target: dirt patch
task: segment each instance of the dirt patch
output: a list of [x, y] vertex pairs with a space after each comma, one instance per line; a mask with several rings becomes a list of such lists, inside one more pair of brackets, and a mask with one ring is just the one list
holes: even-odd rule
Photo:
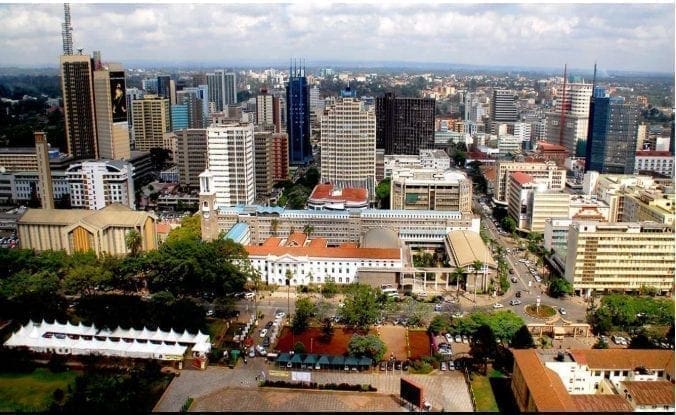
[[406, 328], [402, 326], [385, 325], [377, 328], [377, 332], [382, 341], [386, 344], [387, 350], [385, 358], [392, 356], [399, 360], [404, 360], [408, 358], [407, 348], [405, 336]]
[[342, 355], [347, 353], [348, 345], [353, 334], [366, 334], [366, 333], [340, 327], [334, 328], [332, 336], [328, 339], [323, 336], [322, 329], [318, 327], [310, 327], [302, 333], [294, 335], [287, 325], [282, 330], [276, 349], [282, 352], [288, 352], [292, 350], [296, 342], [302, 342], [305, 346], [307, 353], [321, 354]]
[[423, 330], [408, 330], [409, 346], [409, 353], [410, 359], [418, 359], [424, 356], [431, 356], [431, 346], [429, 334]]

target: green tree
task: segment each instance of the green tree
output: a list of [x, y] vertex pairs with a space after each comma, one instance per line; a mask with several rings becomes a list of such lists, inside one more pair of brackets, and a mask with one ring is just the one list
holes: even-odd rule
[[171, 230], [165, 243], [171, 243], [180, 240], [188, 239], [191, 240], [201, 240], [201, 219], [199, 215], [186, 216], [181, 221], [181, 226]]
[[69, 270], [63, 282], [66, 293], [85, 295], [90, 295], [94, 294], [96, 290], [100, 289], [109, 285], [112, 280], [112, 276], [110, 272], [102, 269], [100, 266], [82, 264], [75, 266]]
[[378, 200], [381, 209], [389, 209], [390, 204], [391, 178], [384, 178], [376, 187], [376, 196]]
[[127, 232], [125, 236], [125, 244], [128, 250], [129, 249], [132, 256], [136, 256], [142, 246], [142, 239], [141, 234], [136, 230], [134, 229]]
[[449, 332], [451, 325], [451, 321], [448, 315], [443, 314], [439, 314], [434, 316], [428, 328], [428, 332], [433, 334], [438, 335], [444, 332]]
[[516, 221], [510, 216], [506, 216], [502, 219], [501, 223], [506, 232], [510, 233], [514, 233], [517, 227]]
[[295, 354], [303, 354], [307, 352], [306, 346], [305, 346], [303, 342], [299, 341], [294, 344], [294, 348], [293, 349]]
[[608, 349], [609, 347], [608, 343], [601, 338], [599, 338], [597, 342], [591, 347], [594, 349]]
[[309, 239], [314, 231], [314, 227], [311, 225], [305, 225], [303, 231], [307, 236]]
[[307, 297], [301, 297], [296, 300], [295, 311], [292, 321], [292, 330], [297, 334], [302, 332], [306, 330], [309, 324], [310, 320], [315, 313], [316, 309], [315, 304]]
[[497, 348], [496, 337], [491, 328], [487, 325], [481, 325], [477, 330], [470, 345], [470, 352], [472, 356], [483, 364], [483, 373], [487, 374], [487, 365], [489, 359], [494, 359], [497, 353]]
[[376, 335], [362, 335], [355, 334], [352, 337], [348, 345], [348, 351], [351, 356], [364, 356], [372, 358], [375, 361], [381, 361], [387, 350], [385, 343]]
[[512, 348], [517, 349], [523, 349], [534, 348], [535, 344], [532, 336], [526, 325], [522, 325], [517, 331], [511, 338], [511, 344]]
[[321, 291], [322, 295], [326, 298], [331, 298], [335, 296], [338, 292], [338, 287], [336, 283], [332, 281], [327, 281], [322, 287]]
[[550, 282], [549, 289], [549, 295], [555, 298], [563, 297], [563, 296], [572, 294], [573, 288], [569, 281], [562, 277], [556, 277]]
[[466, 269], [460, 266], [456, 266], [456, 267], [453, 272], [452, 275], [456, 283], [456, 296], [459, 297], [460, 283], [460, 282], [464, 277], [466, 273]]
[[339, 315], [346, 324], [360, 329], [364, 329], [375, 323], [379, 315], [380, 307], [376, 300], [377, 294], [373, 288], [369, 286], [361, 284], [354, 284], [349, 291], [345, 300], [344, 305], [339, 311]]

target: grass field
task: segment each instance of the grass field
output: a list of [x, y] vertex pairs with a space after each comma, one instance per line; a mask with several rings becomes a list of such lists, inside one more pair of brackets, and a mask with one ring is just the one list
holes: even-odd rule
[[78, 372], [68, 371], [61, 373], [53, 373], [46, 369], [40, 368], [29, 374], [11, 373], [0, 373], [0, 412], [38, 412], [47, 410], [53, 400], [53, 394], [55, 390], [59, 388], [67, 393], [68, 385], [73, 385]]
[[473, 378], [471, 383], [476, 403], [476, 412], [498, 412], [499, 408], [494, 395], [489, 377], [480, 375], [477, 373], [473, 373]]

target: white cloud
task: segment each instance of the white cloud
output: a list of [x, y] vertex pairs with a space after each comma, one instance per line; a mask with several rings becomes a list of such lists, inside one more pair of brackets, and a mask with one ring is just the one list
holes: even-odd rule
[[[596, 4], [455, 4], [391, 2], [342, 4], [322, 1], [285, 4], [71, 4], [76, 47], [83, 47], [85, 51], [100, 50], [105, 58], [122, 62], [143, 59], [166, 61], [224, 61], [236, 63], [237, 59], [286, 59], [303, 56], [309, 64], [312, 60], [386, 60], [431, 61], [483, 65], [560, 66], [564, 63], [590, 67], [596, 59], [607, 68], [674, 71], [674, 4], [624, 4], [620, 7]], [[63, 8], [61, 4], [0, 4], [0, 65], [56, 64], [61, 48], [60, 36]]]

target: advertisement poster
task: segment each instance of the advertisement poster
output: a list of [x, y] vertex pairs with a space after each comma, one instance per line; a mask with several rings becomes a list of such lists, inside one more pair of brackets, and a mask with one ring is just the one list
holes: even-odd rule
[[110, 83], [112, 106], [112, 114], [113, 122], [127, 122], [127, 106], [125, 90], [126, 87], [125, 82], [125, 72], [110, 72]]

